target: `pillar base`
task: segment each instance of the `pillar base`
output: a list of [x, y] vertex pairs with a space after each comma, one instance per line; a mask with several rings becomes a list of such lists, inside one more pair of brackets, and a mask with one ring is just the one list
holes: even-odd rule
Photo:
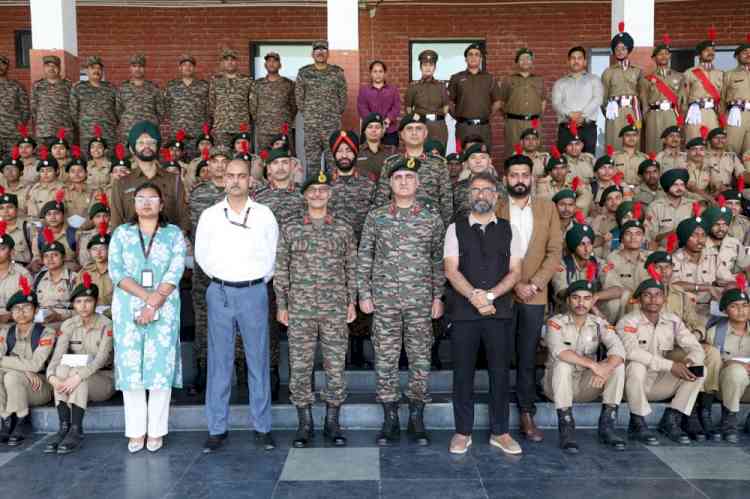
[[359, 92], [360, 82], [360, 70], [359, 51], [355, 50], [329, 50], [329, 63], [337, 65], [343, 68], [347, 81], [347, 103], [346, 108], [342, 117], [342, 128], [349, 130], [353, 130], [359, 134], [359, 117], [357, 111], [357, 97]]
[[80, 80], [80, 66], [78, 57], [64, 50], [53, 50], [31, 49], [29, 54], [30, 60], [30, 77], [32, 83], [44, 77], [43, 68], [43, 57], [49, 55], [54, 55], [60, 58], [61, 62], [61, 66], [60, 70], [61, 78], [66, 78], [74, 83]]

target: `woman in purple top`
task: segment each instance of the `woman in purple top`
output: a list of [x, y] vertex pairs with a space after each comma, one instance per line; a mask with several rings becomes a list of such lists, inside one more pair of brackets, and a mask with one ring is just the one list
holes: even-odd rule
[[384, 62], [377, 60], [371, 63], [369, 67], [371, 83], [361, 88], [358, 96], [357, 105], [359, 115], [361, 120], [371, 113], [378, 113], [383, 116], [386, 130], [382, 143], [394, 153], [399, 144], [398, 129], [398, 120], [400, 112], [400, 94], [398, 88], [385, 82], [387, 68]]

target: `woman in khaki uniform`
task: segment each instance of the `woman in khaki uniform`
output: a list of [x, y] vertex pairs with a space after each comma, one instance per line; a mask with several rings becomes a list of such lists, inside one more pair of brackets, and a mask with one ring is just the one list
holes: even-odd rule
[[6, 308], [10, 310], [15, 324], [0, 330], [0, 442], [13, 446], [20, 445], [32, 431], [29, 410], [30, 406], [39, 406], [48, 403], [52, 396], [51, 388], [44, 378], [44, 367], [54, 348], [55, 334], [53, 329], [33, 322], [38, 306], [37, 298], [26, 278], [22, 276], [19, 280], [20, 289], [8, 301]]
[[47, 379], [54, 390], [54, 397], [59, 419], [59, 431], [46, 446], [44, 453], [67, 454], [77, 449], [80, 445], [82, 437], [82, 423], [88, 401], [101, 401], [109, 399], [114, 392], [112, 364], [113, 351], [112, 324], [109, 319], [95, 312], [99, 291], [88, 273], [83, 272], [82, 281], [73, 291], [72, 300], [76, 315], [62, 323], [54, 353], [47, 369]]

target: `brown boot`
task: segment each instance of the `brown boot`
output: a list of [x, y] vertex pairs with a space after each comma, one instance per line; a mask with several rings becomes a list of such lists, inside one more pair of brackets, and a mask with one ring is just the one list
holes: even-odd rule
[[543, 434], [536, 426], [534, 422], [533, 416], [527, 412], [522, 412], [520, 419], [520, 430], [522, 435], [528, 440], [532, 442], [540, 442], [544, 439]]

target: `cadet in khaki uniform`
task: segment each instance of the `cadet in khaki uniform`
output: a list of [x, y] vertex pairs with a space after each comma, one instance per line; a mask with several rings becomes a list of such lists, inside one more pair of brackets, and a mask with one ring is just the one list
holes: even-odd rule
[[680, 97], [682, 108], [681, 114], [686, 118], [685, 136], [688, 141], [700, 136], [700, 127], [705, 126], [711, 129], [718, 127], [718, 115], [720, 111], [718, 107], [720, 103], [723, 86], [724, 75], [722, 71], [714, 68], [715, 50], [715, 32], [712, 28], [709, 32], [709, 38], [699, 43], [696, 48], [699, 60], [698, 65], [690, 68], [683, 75], [683, 82]]
[[[594, 218], [591, 224], [595, 232], [596, 237], [595, 244], [595, 248], [606, 248], [612, 238], [610, 232], [619, 225], [616, 217], [617, 209], [623, 201], [623, 190], [616, 184], [605, 189], [599, 202], [600, 213]], [[600, 251], [597, 253], [601, 256], [606, 255], [607, 251]]]
[[10, 236], [6, 234], [6, 223], [0, 220], [0, 303], [3, 307], [0, 311], [0, 325], [4, 326], [10, 323], [12, 319], [10, 310], [6, 309], [4, 305], [13, 294], [17, 291], [18, 287], [19, 278], [23, 276], [28, 279], [32, 279], [30, 273], [22, 266], [12, 261], [13, 251], [15, 246], [15, 242]]
[[735, 177], [744, 176], [746, 169], [737, 153], [727, 149], [727, 130], [732, 128], [726, 128], [723, 117], [721, 117], [722, 127], [713, 129], [708, 133], [707, 140], [709, 147], [705, 152], [705, 157], [704, 161], [708, 163], [710, 171], [710, 178], [711, 192], [716, 193], [731, 188]]
[[[574, 225], [574, 218], [577, 213], [575, 202], [576, 197], [574, 192], [568, 189], [563, 189], [553, 196], [552, 201], [555, 205], [558, 216], [560, 220], [561, 238], [564, 239], [565, 235]], [[586, 220], [582, 212], [580, 212], [581, 223], [585, 224]]]
[[[707, 331], [706, 342], [712, 345], [720, 351], [723, 364], [719, 375], [720, 391], [722, 402], [721, 435], [729, 443], [738, 443], [738, 415], [740, 408], [740, 402], [746, 403], [750, 402], [750, 364], [734, 359], [750, 357], [750, 330], [748, 322], [750, 314], [750, 299], [747, 294], [745, 276], [738, 278], [738, 286], [725, 291], [720, 301], [720, 310], [726, 313], [729, 318], [721, 320]], [[750, 430], [750, 414], [744, 424], [745, 433]]]
[[404, 102], [407, 113], [415, 113], [425, 116], [429, 138], [438, 140], [445, 145], [448, 141], [448, 131], [445, 122], [445, 117], [449, 109], [449, 100], [445, 82], [435, 79], [434, 75], [439, 54], [432, 50], [423, 50], [418, 57], [420, 65], [421, 76], [420, 80], [411, 83], [406, 93]]
[[[666, 127], [661, 135], [662, 146], [662, 150], [657, 153], [656, 159], [662, 166], [663, 172], [676, 168], [687, 168], [687, 154], [681, 149], [682, 141], [682, 130], [681, 125]], [[678, 123], [682, 123], [682, 116], [678, 117]]]
[[646, 207], [653, 203], [657, 198], [664, 195], [659, 182], [661, 171], [661, 166], [657, 160], [655, 153], [649, 153], [649, 157], [638, 166], [638, 176], [642, 179], [640, 183], [633, 193], [633, 201], [642, 203]]
[[[608, 319], [613, 323], [623, 316], [627, 303], [640, 282], [645, 278], [645, 271], [644, 264], [648, 255], [647, 251], [641, 249], [644, 235], [644, 230], [642, 221], [638, 219], [631, 219], [621, 224], [621, 239], [622, 243], [620, 249], [608, 255], [604, 269], [604, 288], [619, 288], [621, 293], [619, 302], [611, 302], [609, 307], [604, 308]], [[616, 304], [616, 308], [611, 306]]]
[[543, 78], [538, 75], [532, 73], [534, 54], [529, 48], [523, 47], [516, 51], [515, 57], [516, 69], [512, 74], [504, 78], [500, 85], [501, 90], [502, 112], [505, 118], [504, 132], [505, 144], [505, 154], [509, 154], [515, 144], [519, 142], [522, 132], [531, 126], [531, 121], [540, 119], [544, 111], [546, 103]]
[[[95, 312], [99, 290], [88, 273], [83, 273], [81, 282], [74, 290], [71, 296], [76, 315], [62, 323], [57, 337], [55, 349], [46, 372], [47, 380], [54, 390], [54, 399], [59, 419], [59, 430], [46, 445], [44, 453], [69, 454], [80, 446], [83, 435], [83, 419], [89, 401], [99, 401], [108, 400], [114, 394], [113, 353], [113, 337], [112, 322], [107, 318]], [[64, 356], [85, 356], [86, 361], [84, 365], [74, 364]]]
[[634, 47], [634, 41], [630, 34], [624, 31], [624, 24], [620, 23], [619, 32], [612, 38], [610, 46], [616, 62], [607, 68], [602, 74], [604, 112], [606, 120], [605, 138], [606, 144], [610, 144], [618, 148], [622, 146], [622, 135], [618, 133], [626, 124], [627, 116], [631, 115], [639, 121], [641, 116], [638, 99], [638, 87], [643, 74], [641, 70], [630, 62], [629, 56]]
[[[578, 446], [574, 439], [575, 423], [572, 410], [574, 402], [590, 402], [602, 397], [602, 408], [598, 424], [598, 436], [601, 443], [617, 450], [625, 450], [626, 442], [614, 433], [618, 407], [622, 399], [625, 381], [625, 350], [613, 326], [590, 312], [593, 307], [596, 284], [594, 280], [595, 264], [590, 263], [586, 279], [574, 281], [567, 290], [568, 313], [556, 315], [547, 321], [547, 331], [544, 338], [548, 348], [548, 353], [544, 378], [542, 382], [546, 396], [554, 401], [557, 411], [560, 442], [561, 449], [568, 453], [578, 453]], [[596, 361], [600, 345], [605, 346], [607, 353], [606, 360]]]
[[18, 216], [18, 199], [14, 194], [4, 193], [0, 195], [0, 217], [6, 224], [5, 232], [14, 242], [14, 246], [13, 261], [25, 267], [32, 261], [32, 242], [35, 236], [35, 226], [24, 218]]
[[110, 182], [110, 177], [112, 162], [106, 155], [108, 144], [101, 136], [101, 130], [95, 128], [94, 137], [88, 142], [88, 160], [86, 164], [87, 177], [86, 180], [90, 189], [95, 190], [103, 190]]
[[97, 310], [110, 317], [112, 311], [108, 310], [112, 303], [113, 293], [113, 284], [108, 271], [108, 246], [111, 238], [111, 234], [107, 233], [107, 227], [103, 222], [99, 227], [99, 233], [88, 241], [86, 246], [91, 256], [91, 262], [84, 266], [81, 272], [76, 278], [76, 284], [82, 283], [82, 273], [88, 273], [92, 281], [99, 290], [99, 295], [97, 301]]
[[[593, 167], [595, 163], [595, 157], [589, 153], [583, 152], [584, 144], [577, 132], [577, 127], [573, 124], [569, 129], [561, 129], [561, 138], [560, 136], [559, 140], [564, 149], [564, 153], [571, 171], [575, 176], [579, 176], [585, 183], [591, 183], [594, 177]], [[565, 134], [562, 133], [565, 130], [569, 130]]]
[[[704, 358], [703, 348], [677, 315], [664, 310], [665, 292], [658, 273], [653, 266], [648, 268], [651, 278], [642, 282], [633, 294], [640, 304], [640, 310], [628, 314], [617, 323], [617, 330], [626, 352], [626, 373], [625, 392], [630, 409], [629, 436], [647, 445], [658, 445], [658, 438], [648, 430], [645, 418], [651, 411], [649, 400], [663, 400], [673, 396], [670, 405], [666, 408], [659, 424], [659, 430], [672, 440], [681, 444], [688, 444], [691, 440], [680, 428], [681, 415], [689, 415], [703, 384], [703, 379], [695, 376], [687, 367], [693, 365], [702, 365]], [[685, 362], [673, 361], [665, 358], [677, 345], [688, 353]]]
[[46, 149], [41, 149], [39, 156], [40, 158], [35, 170], [39, 173], [39, 182], [33, 185], [29, 190], [27, 194], [27, 212], [29, 217], [33, 220], [39, 220], [42, 218], [41, 211], [43, 206], [48, 202], [55, 199], [55, 196], [58, 191], [64, 188], [64, 184], [58, 179], [59, 170], [60, 166], [55, 158], [49, 158], [46, 153]]
[[[593, 204], [591, 212], [591, 216], [599, 215], [600, 211], [599, 203], [604, 192], [609, 187], [615, 185], [615, 177], [617, 173], [614, 166], [614, 148], [608, 144], [606, 154], [596, 159], [593, 167], [594, 177], [590, 185], [593, 197]], [[622, 176], [621, 174], [617, 177], [621, 180]]]
[[[85, 162], [79, 156], [75, 158], [64, 167], [67, 175], [67, 181], [65, 185], [65, 196], [64, 200], [66, 209], [66, 215], [70, 223], [76, 228], [84, 223], [88, 217], [88, 211], [95, 199], [96, 192], [89, 187], [87, 183], [87, 170]], [[80, 217], [80, 219], [70, 220], [73, 216]]]
[[76, 271], [80, 268], [76, 258], [76, 230], [68, 226], [65, 220], [65, 204], [56, 200], [46, 203], [41, 212], [43, 218], [44, 226], [43, 230], [38, 230], [36, 237], [32, 239], [32, 258], [30, 270], [35, 273], [39, 271], [43, 267], [44, 247], [47, 243], [46, 238], [50, 238], [50, 240], [59, 242], [64, 249], [64, 263], [66, 267]]
[[88, 213], [88, 221], [82, 226], [77, 229], [75, 236], [77, 255], [77, 261], [82, 268], [91, 262], [91, 256], [88, 250], [88, 243], [96, 236], [106, 234], [109, 230], [109, 224], [111, 216], [107, 197], [105, 193], [101, 193], [97, 196], [97, 200], [90, 207]]
[[559, 156], [560, 152], [555, 144], [550, 149], [550, 153], [539, 150], [541, 141], [538, 129], [539, 120], [532, 120], [530, 127], [521, 132], [520, 138], [520, 142], [523, 154], [529, 157], [533, 162], [532, 175], [536, 178], [545, 176], [545, 167], [553, 152], [555, 156]]
[[654, 47], [652, 54], [656, 67], [653, 73], [645, 76], [639, 82], [639, 93], [644, 115], [645, 127], [645, 151], [661, 152], [663, 146], [662, 135], [665, 129], [675, 126], [677, 122], [677, 114], [680, 108], [679, 103], [679, 97], [682, 80], [682, 74], [669, 68], [671, 53], [669, 36], [665, 35], [663, 41]]
[[21, 289], [11, 296], [6, 305], [6, 309], [10, 310], [15, 324], [0, 330], [0, 389], [0, 442], [13, 446], [20, 445], [32, 432], [29, 408], [46, 404], [52, 399], [52, 390], [44, 376], [44, 367], [54, 348], [55, 336], [54, 329], [34, 322], [38, 304], [36, 296], [25, 277], [21, 277], [18, 283]]
[[650, 249], [655, 250], [659, 248], [664, 248], [665, 240], [668, 234], [673, 232], [679, 222], [691, 216], [692, 202], [685, 196], [687, 184], [689, 180], [689, 173], [684, 169], [674, 169], [662, 173], [659, 181], [665, 195], [657, 199], [646, 208], [646, 236]]
[[546, 176], [535, 180], [535, 195], [541, 198], [550, 199], [558, 192], [563, 189], [569, 189], [576, 194], [576, 205], [584, 214], [588, 216], [593, 200], [593, 196], [589, 185], [585, 184], [581, 178], [573, 175], [570, 171], [565, 157], [557, 155], [550, 158], [545, 168]]
[[[642, 162], [649, 157], [638, 150], [639, 139], [641, 131], [633, 120], [632, 125], [630, 122], [620, 130], [619, 134], [622, 144], [621, 150], [617, 151], [613, 158], [615, 168], [624, 175], [623, 179], [625, 183], [631, 191], [640, 184], [641, 179], [638, 173], [638, 168]], [[630, 114], [627, 119], [631, 120], [632, 116]]]
[[746, 246], [749, 241], [747, 236], [750, 229], [750, 220], [742, 212], [742, 192], [744, 189], [744, 179], [738, 177], [737, 182], [737, 188], [726, 190], [720, 194], [726, 201], [726, 207], [730, 209], [732, 213], [732, 221], [729, 227], [729, 235], [739, 240]]
[[26, 201], [28, 193], [28, 187], [23, 184], [20, 179], [23, 168], [23, 164], [20, 160], [18, 154], [17, 148], [15, 145], [11, 156], [0, 161], [0, 173], [1, 173], [6, 185], [2, 186], [3, 181], [0, 181], [0, 188], [5, 193], [15, 195], [18, 203], [17, 209], [21, 215], [26, 215]]
[[44, 323], [54, 328], [58, 328], [62, 322], [72, 316], [72, 310], [70, 297], [75, 283], [75, 274], [63, 265], [63, 256], [67, 251], [61, 242], [54, 240], [50, 230], [44, 229], [44, 243], [41, 248], [45, 270], [36, 275], [34, 282], [34, 290], [38, 298], [39, 308], [44, 311]]
[[740, 156], [746, 167], [750, 169], [750, 39], [738, 46], [733, 54], [738, 62], [737, 68], [724, 72], [721, 102], [726, 114], [729, 126], [727, 129], [729, 146], [731, 150]]
[[735, 275], [739, 272], [743, 272], [750, 267], [750, 256], [748, 256], [746, 247], [738, 240], [728, 234], [732, 216], [731, 210], [725, 206], [725, 201], [721, 198], [719, 207], [712, 206], [703, 211], [702, 216], [707, 235], [706, 244], [706, 249], [711, 251], [717, 255], [717, 261], [716, 278], [719, 283], [725, 285], [734, 281]]

